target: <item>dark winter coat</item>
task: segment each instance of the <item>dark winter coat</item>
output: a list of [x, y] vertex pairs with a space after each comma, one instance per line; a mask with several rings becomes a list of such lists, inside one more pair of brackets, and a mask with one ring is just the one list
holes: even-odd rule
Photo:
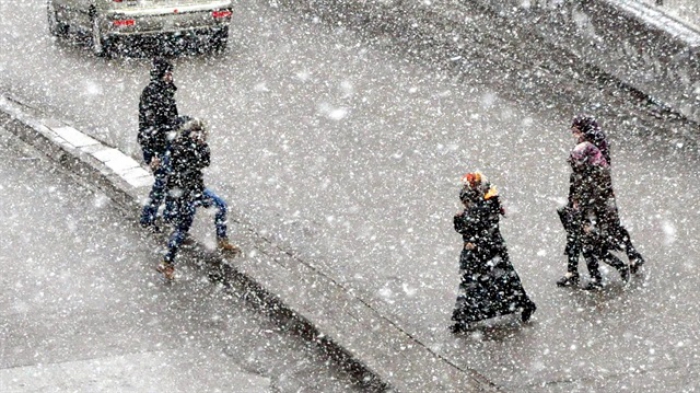
[[457, 322], [467, 324], [502, 315], [518, 312], [532, 303], [524, 291], [521, 281], [509, 259], [504, 241], [500, 232], [499, 222], [502, 209], [497, 196], [476, 202], [454, 217], [454, 229], [462, 235], [465, 245], [460, 255], [460, 268], [462, 275], [460, 286], [462, 293], [458, 296], [452, 319]]
[[581, 221], [584, 234], [583, 240], [589, 243], [596, 243], [604, 248], [618, 243], [615, 239], [619, 222], [619, 216], [613, 189], [610, 169], [600, 150], [590, 142], [586, 141], [577, 145], [572, 151], [569, 159], [572, 169], [570, 180], [570, 188], [569, 199], [571, 207], [576, 207], [576, 212]]
[[170, 198], [190, 200], [199, 196], [203, 193], [205, 188], [203, 174], [202, 170], [210, 165], [210, 147], [204, 142], [195, 140], [187, 136], [180, 136], [170, 143], [170, 146], [164, 160], [164, 164], [166, 173], [166, 189]]
[[577, 206], [583, 210], [598, 207], [605, 203], [609, 198], [614, 198], [609, 167], [602, 154], [592, 143], [586, 141], [580, 143], [574, 148], [570, 154], [569, 162], [572, 169], [572, 173], [570, 177], [570, 185], [569, 200], [573, 206]]
[[611, 159], [609, 145], [605, 133], [599, 128], [594, 128], [594, 129], [584, 134], [585, 139], [593, 144], [600, 150], [609, 167], [612, 164]]
[[144, 89], [140, 97], [139, 108], [139, 126], [138, 141], [143, 151], [144, 159], [149, 165], [154, 156], [159, 157], [163, 155], [167, 147], [168, 139], [168, 133], [173, 131], [176, 127], [178, 116], [178, 112], [174, 96], [176, 89], [175, 85], [154, 77]]
[[462, 235], [464, 243], [470, 243], [480, 249], [488, 249], [491, 245], [491, 239], [492, 235], [490, 231], [489, 219], [489, 211], [483, 206], [475, 204], [471, 207], [464, 210], [462, 214], [454, 217], [454, 230]]

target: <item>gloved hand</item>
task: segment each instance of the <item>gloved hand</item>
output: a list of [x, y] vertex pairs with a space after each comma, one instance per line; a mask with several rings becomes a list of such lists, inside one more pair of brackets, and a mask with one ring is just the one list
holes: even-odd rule
[[159, 167], [161, 163], [160, 159], [157, 157], [153, 157], [149, 165], [152, 172], [155, 172]]

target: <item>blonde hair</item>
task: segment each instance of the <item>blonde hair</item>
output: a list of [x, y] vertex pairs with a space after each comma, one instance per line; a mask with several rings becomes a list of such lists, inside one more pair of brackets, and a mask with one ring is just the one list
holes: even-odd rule
[[182, 131], [206, 131], [206, 127], [205, 123], [201, 120], [197, 118], [193, 118], [188, 120], [181, 126]]

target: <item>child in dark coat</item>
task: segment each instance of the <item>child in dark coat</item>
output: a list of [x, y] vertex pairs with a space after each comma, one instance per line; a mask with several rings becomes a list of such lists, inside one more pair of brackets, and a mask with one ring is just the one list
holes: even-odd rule
[[210, 150], [206, 141], [207, 137], [207, 131], [202, 122], [196, 118], [186, 120], [179, 130], [179, 134], [171, 143], [162, 163], [166, 176], [165, 188], [166, 192], [166, 210], [164, 214], [165, 218], [174, 225], [174, 229], [168, 241], [168, 250], [163, 261], [157, 268], [168, 280], [174, 279], [174, 261], [179, 249], [185, 238], [193, 222], [197, 207], [216, 207], [215, 223], [219, 250], [236, 254], [240, 253], [240, 249], [229, 242], [227, 235], [227, 226], [226, 221], [227, 207], [225, 202], [209, 188], [205, 187], [202, 170], [210, 165]]

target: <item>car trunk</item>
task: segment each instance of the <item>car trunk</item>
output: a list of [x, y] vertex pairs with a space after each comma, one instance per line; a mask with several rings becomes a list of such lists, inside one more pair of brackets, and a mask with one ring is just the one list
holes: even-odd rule
[[[108, 26], [112, 34], [145, 34], [174, 33], [201, 30], [221, 29], [230, 19], [231, 0], [124, 0], [118, 1], [104, 0], [108, 2], [107, 19], [117, 21], [112, 23]], [[116, 28], [114, 24], [120, 24]]]
[[229, 8], [231, 3], [229, 0], [124, 0], [118, 1], [106, 0], [109, 9], [116, 11], [125, 11], [138, 10], [151, 11], [162, 10], [165, 12], [173, 12], [174, 9], [192, 10]]

